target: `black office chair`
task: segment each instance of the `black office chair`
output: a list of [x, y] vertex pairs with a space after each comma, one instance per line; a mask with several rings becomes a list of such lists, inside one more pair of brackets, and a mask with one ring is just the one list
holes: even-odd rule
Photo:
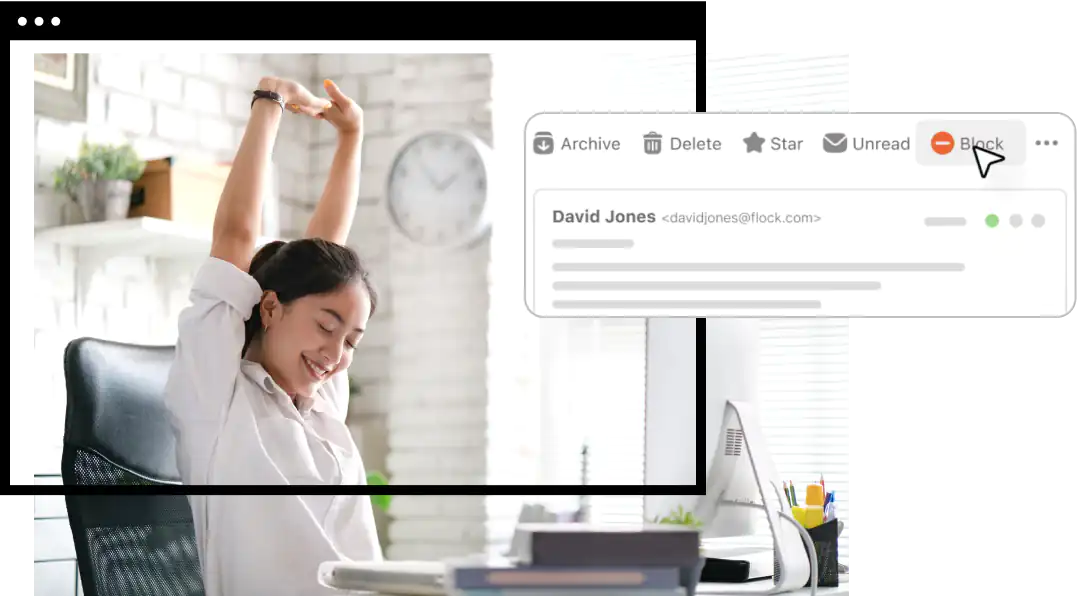
[[[164, 404], [164, 388], [175, 349], [170, 346], [139, 346], [83, 337], [68, 344], [64, 356], [67, 404], [61, 471], [64, 484], [83, 486], [161, 486], [181, 484], [175, 457], [175, 442]], [[187, 496], [153, 494], [150, 488], [146, 494], [116, 495], [67, 495], [66, 504], [85, 596], [125, 596], [134, 594], [160, 596], [202, 596], [204, 592], [191, 513]]]

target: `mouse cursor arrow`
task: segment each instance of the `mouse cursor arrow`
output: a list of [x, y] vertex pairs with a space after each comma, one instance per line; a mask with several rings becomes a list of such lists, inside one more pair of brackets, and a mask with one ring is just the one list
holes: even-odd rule
[[1005, 156], [978, 146], [973, 146], [972, 149], [981, 178], [986, 178], [992, 165], [1005, 161]]

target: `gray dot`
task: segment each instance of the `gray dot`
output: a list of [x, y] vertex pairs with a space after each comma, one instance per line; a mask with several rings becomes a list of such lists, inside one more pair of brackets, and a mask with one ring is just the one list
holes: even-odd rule
[[25, 26], [28, 20], [24, 17], [20, 17], [19, 16], [18, 21], [19, 26]]
[[1041, 145], [1041, 141], [1037, 140], [1035, 143], [1036, 147], [1037, 146]]
[[1010, 216], [1009, 220], [1012, 227], [1017, 228], [1021, 226], [1023, 222], [1023, 220], [1020, 214], [1014, 214]]
[[1053, 140], [1053, 145], [1058, 145], [1058, 141], [1056, 139], [1054, 142]]
[[1045, 224], [1045, 220], [1044, 216], [1040, 214], [1037, 214], [1032, 217], [1031, 222], [1034, 227], [1039, 228]]

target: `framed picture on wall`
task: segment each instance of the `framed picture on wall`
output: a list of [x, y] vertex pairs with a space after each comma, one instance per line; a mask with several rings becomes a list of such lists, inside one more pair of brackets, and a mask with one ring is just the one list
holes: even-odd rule
[[83, 122], [87, 120], [88, 54], [62, 53], [34, 54], [35, 114], [59, 120]]

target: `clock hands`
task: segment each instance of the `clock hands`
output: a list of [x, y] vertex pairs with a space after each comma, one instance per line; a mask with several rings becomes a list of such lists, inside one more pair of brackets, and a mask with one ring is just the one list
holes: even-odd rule
[[459, 176], [459, 171], [453, 174], [443, 181], [439, 181], [427, 168], [420, 168], [425, 178], [438, 192], [442, 192], [452, 185]]
[[436, 188], [439, 186], [437, 181], [433, 175], [431, 174], [429, 170], [424, 167], [420, 167], [421, 171], [422, 171], [425, 178]]
[[447, 189], [458, 177], [459, 173], [455, 173], [448, 178], [444, 183], [440, 184], [434, 183], [438, 191], [443, 191]]

